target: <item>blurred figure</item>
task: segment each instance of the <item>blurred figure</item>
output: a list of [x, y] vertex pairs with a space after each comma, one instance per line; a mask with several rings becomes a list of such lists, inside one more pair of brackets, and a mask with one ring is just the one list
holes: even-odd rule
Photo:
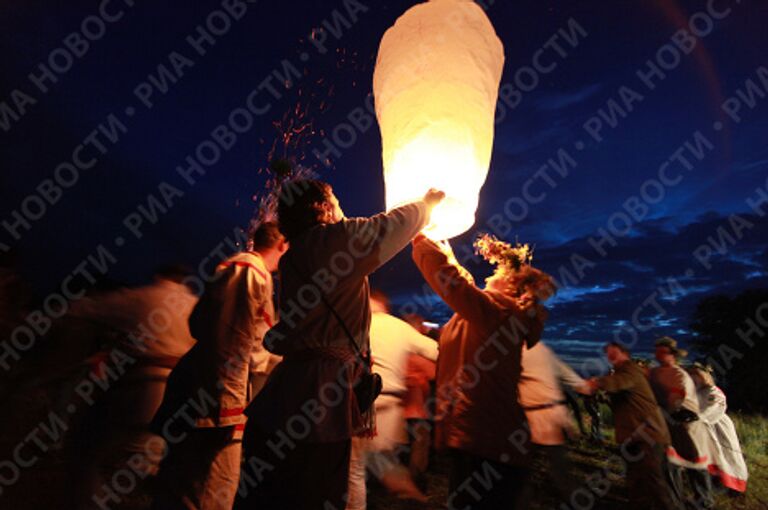
[[699, 363], [694, 363], [689, 372], [696, 386], [700, 409], [700, 418], [707, 426], [709, 441], [708, 445], [709, 471], [711, 475], [717, 478], [722, 486], [738, 493], [742, 493], [746, 491], [748, 472], [734, 424], [726, 413], [727, 407], [726, 397], [722, 390], [715, 385], [711, 368]]
[[371, 312], [370, 343], [374, 371], [383, 377], [382, 393], [375, 402], [376, 424], [376, 436], [372, 438], [355, 437], [352, 441], [349, 490], [347, 510], [362, 510], [366, 508], [366, 468], [376, 477], [389, 492], [399, 498], [426, 502], [427, 498], [415, 485], [408, 470], [400, 464], [398, 453], [407, 443], [406, 424], [403, 409], [406, 386], [406, 371], [409, 355], [416, 355], [433, 362], [438, 358], [437, 344], [434, 340], [422, 335], [407, 323], [389, 314], [388, 301], [384, 293], [373, 291], [370, 296]]
[[602, 389], [609, 394], [614, 417], [616, 442], [621, 445], [621, 452], [627, 464], [627, 482], [631, 508], [639, 510], [668, 510], [680, 508], [668, 481], [668, 469], [666, 450], [671, 441], [668, 429], [657, 404], [650, 386], [641, 368], [631, 360], [629, 351], [622, 344], [611, 342], [605, 346], [604, 351], [609, 362], [615, 369], [612, 374], [588, 380], [592, 392]]
[[167, 439], [170, 449], [160, 468], [160, 492], [153, 503], [153, 508], [160, 510], [183, 509], [230, 510], [233, 504], [240, 473], [242, 434], [246, 418], [243, 412], [251, 397], [248, 389], [260, 386], [251, 379], [253, 375], [268, 370], [271, 364], [270, 357], [261, 344], [265, 333], [275, 320], [272, 276], [288, 246], [275, 223], [265, 222], [252, 232], [252, 250], [238, 253], [219, 264], [213, 278], [207, 285], [189, 320], [191, 331], [197, 343], [179, 363], [171, 375], [161, 407], [153, 420], [153, 427]]
[[[547, 314], [540, 302], [554, 293], [554, 286], [549, 276], [531, 267], [528, 246], [513, 247], [486, 235], [477, 240], [477, 249], [486, 259], [497, 265], [493, 275], [487, 279], [485, 289], [477, 288], [469, 272], [460, 266], [448, 244], [441, 245], [421, 235], [413, 241], [413, 259], [429, 285], [455, 313], [444, 327], [440, 336], [437, 381], [436, 446], [451, 449], [453, 464], [449, 480], [448, 508], [494, 509], [514, 507], [528, 471], [530, 444], [523, 411], [518, 401], [518, 387], [521, 371], [521, 353], [524, 343], [531, 347], [539, 340]], [[493, 471], [494, 483], [489, 487], [471, 486], [477, 472], [484, 473]]]
[[[658, 403], [664, 409], [672, 440], [672, 448], [669, 452], [673, 485], [679, 499], [691, 507], [708, 509], [714, 507], [711, 482], [707, 469], [707, 445], [708, 437], [707, 426], [700, 418], [699, 402], [694, 382], [686, 371], [678, 365], [678, 360], [686, 356], [687, 352], [677, 347], [677, 342], [669, 337], [662, 337], [655, 341], [655, 356], [660, 365], [650, 371], [650, 382]], [[685, 478], [693, 491], [693, 501], [689, 501], [685, 496]]]
[[434, 411], [430, 406], [432, 391], [432, 385], [436, 376], [436, 362], [416, 354], [408, 354], [405, 379], [406, 391], [404, 399], [404, 413], [410, 438], [409, 470], [416, 481], [426, 472], [429, 462], [431, 439], [431, 433], [434, 427], [431, 421]]
[[370, 310], [368, 275], [393, 257], [428, 223], [432, 209], [446, 196], [441, 191], [429, 190], [423, 199], [368, 218], [346, 218], [330, 185], [322, 181], [301, 178], [282, 182], [278, 198], [278, 217], [280, 229], [292, 245], [280, 263], [280, 321], [266, 334], [265, 343], [270, 352], [283, 356], [283, 361], [275, 368], [262, 391], [246, 411], [249, 419], [244, 440], [245, 466], [236, 508], [262, 510], [274, 508], [311, 509], [343, 507], [349, 481], [351, 438], [373, 433], [372, 398], [356, 391], [364, 380], [371, 382], [369, 347]]
[[[573, 492], [579, 485], [570, 475], [570, 466], [566, 458], [565, 440], [574, 435], [573, 418], [569, 411], [561, 384], [583, 393], [589, 393], [589, 388], [585, 380], [576, 374], [570, 367], [560, 360], [544, 342], [541, 341], [529, 348], [522, 348], [522, 371], [519, 384], [519, 398], [529, 425], [531, 439], [534, 449], [534, 462], [543, 465], [543, 470], [552, 481], [552, 488], [556, 494], [560, 504], [568, 505]], [[529, 481], [524, 487], [520, 501], [520, 508], [528, 508], [532, 503], [534, 492], [534, 485]]]
[[602, 430], [602, 413], [600, 407], [600, 403], [605, 401], [605, 396], [599, 392], [591, 395], [584, 396], [583, 401], [585, 409], [590, 418], [590, 429], [589, 438], [591, 442], [597, 445], [602, 445], [604, 441]]
[[[113, 474], [126, 469], [140, 479], [156, 474], [164, 449], [164, 440], [150, 431], [150, 423], [161, 402], [171, 370], [194, 343], [187, 320], [197, 299], [182, 282], [187, 273], [184, 269], [171, 266], [157, 271], [154, 283], [143, 287], [113, 291], [82, 299], [73, 305], [69, 318], [100, 327], [102, 341], [114, 333], [115, 343], [103, 346], [101, 353], [90, 358], [92, 380], [109, 389], [96, 400], [95, 391], [88, 393], [86, 400], [95, 399], [95, 404], [88, 409], [77, 431], [75, 441], [79, 444], [76, 475], [77, 508], [94, 509], [120, 502], [117, 489], [109, 484]], [[85, 396], [86, 385], [78, 390]]]

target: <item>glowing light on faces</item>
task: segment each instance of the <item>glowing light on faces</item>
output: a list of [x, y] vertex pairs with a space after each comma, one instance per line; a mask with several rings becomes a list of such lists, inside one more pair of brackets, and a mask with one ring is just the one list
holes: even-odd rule
[[432, 239], [439, 240], [454, 237], [466, 231], [474, 224], [480, 190], [487, 175], [493, 140], [495, 107], [504, 59], [502, 45], [483, 10], [471, 0], [432, 0], [409, 9], [382, 38], [374, 74], [374, 92], [377, 116], [381, 129], [387, 209], [422, 198], [430, 187], [446, 191], [446, 199], [433, 210], [431, 225], [423, 232]]

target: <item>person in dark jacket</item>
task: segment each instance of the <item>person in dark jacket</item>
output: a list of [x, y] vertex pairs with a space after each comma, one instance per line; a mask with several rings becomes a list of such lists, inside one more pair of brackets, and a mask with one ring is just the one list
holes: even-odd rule
[[589, 379], [589, 383], [593, 391], [600, 389], [608, 393], [614, 417], [616, 442], [621, 445], [621, 453], [627, 463], [627, 482], [631, 507], [640, 510], [664, 510], [680, 508], [669, 482], [666, 451], [671, 442], [670, 434], [644, 372], [631, 358], [629, 351], [620, 343], [610, 342], [604, 349], [608, 360], [614, 368], [614, 373], [598, 378]]
[[314, 179], [297, 179], [281, 184], [277, 215], [280, 228], [290, 243], [290, 248], [280, 262], [279, 321], [266, 335], [264, 345], [270, 352], [284, 357], [270, 375], [263, 389], [245, 411], [249, 419], [244, 436], [245, 461], [236, 509], [301, 509], [343, 508], [347, 489], [352, 437], [364, 437], [372, 432], [372, 415], [360, 406], [355, 389], [368, 369], [361, 361], [369, 350], [370, 307], [368, 275], [397, 254], [429, 221], [432, 209], [444, 198], [444, 192], [429, 190], [423, 199], [368, 218], [346, 218], [330, 185]]

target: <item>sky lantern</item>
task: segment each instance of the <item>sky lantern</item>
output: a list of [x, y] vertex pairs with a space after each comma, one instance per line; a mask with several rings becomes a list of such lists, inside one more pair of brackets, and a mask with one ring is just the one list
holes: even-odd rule
[[373, 81], [376, 112], [382, 136], [383, 161], [387, 210], [420, 198], [432, 187], [445, 191], [448, 197], [433, 211], [432, 224], [424, 231], [428, 237], [438, 240], [454, 237], [468, 230], [474, 224], [480, 190], [487, 176], [493, 142], [495, 105], [504, 61], [503, 46], [482, 8], [472, 0], [431, 0], [410, 8], [385, 33], [380, 44]]

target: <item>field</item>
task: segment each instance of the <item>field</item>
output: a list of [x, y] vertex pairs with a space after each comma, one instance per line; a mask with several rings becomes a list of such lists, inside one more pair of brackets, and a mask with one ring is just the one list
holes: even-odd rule
[[[67, 509], [71, 486], [68, 476], [80, 467], [75, 463], [69, 466], [64, 462], [65, 450], [61, 444], [55, 444], [40, 456], [34, 465], [20, 471], [15, 480], [10, 480], [12, 473], [0, 470], [0, 508], [18, 510]], [[615, 474], [617, 466], [609, 461], [616, 453], [609, 447], [597, 447], [585, 441], [577, 440], [570, 445], [571, 476], [581, 485], [578, 496], [570, 507], [601, 510], [625, 510], [627, 506], [626, 491], [623, 478]], [[764, 417], [732, 414], [746, 455], [750, 473], [747, 493], [735, 498], [722, 493], [717, 495], [717, 510], [768, 509], [768, 419]], [[370, 483], [369, 508], [373, 510], [402, 510], [418, 508], [429, 510], [444, 509], [448, 494], [447, 485], [448, 462], [443, 456], [434, 454], [430, 468], [424, 480], [429, 501], [427, 505], [401, 502], [391, 497], [374, 482]], [[0, 461], [8, 460], [14, 445], [37, 423], [42, 422], [51, 404], [44, 393], [22, 399], [16, 396], [13, 408], [27, 410], [24, 414], [14, 413], [3, 418], [3, 433], [0, 442], [0, 451], [4, 452]], [[111, 509], [142, 510], [148, 508], [150, 500], [149, 491], [151, 484], [144, 481], [130, 491], [119, 505], [111, 505]], [[556, 508], [544, 468], [534, 470], [537, 501], [532, 510]], [[599, 497], [589, 487], [588, 478], [594, 487], [603, 488]], [[608, 428], [606, 435], [609, 439], [613, 432]]]
[[[579, 496], [574, 499], [573, 509], [625, 510], [627, 506], [626, 489], [623, 478], [613, 475], [616, 469], [607, 462], [616, 452], [609, 448], [597, 447], [585, 441], [576, 441], [569, 447], [569, 458], [571, 462], [572, 476], [583, 484]], [[716, 495], [716, 509], [721, 510], [741, 510], [768, 509], [768, 419], [761, 416], [748, 416], [732, 414], [750, 470], [748, 489], [745, 495], [734, 497], [721, 492]], [[431, 510], [443, 510], [448, 495], [447, 478], [447, 461], [439, 456], [433, 459], [433, 464], [427, 477], [429, 503], [425, 506], [394, 501], [380, 487], [372, 486], [369, 497], [369, 508], [373, 510], [406, 510], [420, 508]], [[537, 504], [532, 510], [558, 508], [547, 487], [548, 480], [543, 470], [539, 469], [533, 477], [537, 486]], [[587, 495], [588, 487], [586, 480], [591, 477], [594, 481], [602, 477], [610, 483], [606, 496], [599, 498], [595, 495], [593, 500]], [[608, 429], [605, 434], [612, 437], [612, 430]]]

